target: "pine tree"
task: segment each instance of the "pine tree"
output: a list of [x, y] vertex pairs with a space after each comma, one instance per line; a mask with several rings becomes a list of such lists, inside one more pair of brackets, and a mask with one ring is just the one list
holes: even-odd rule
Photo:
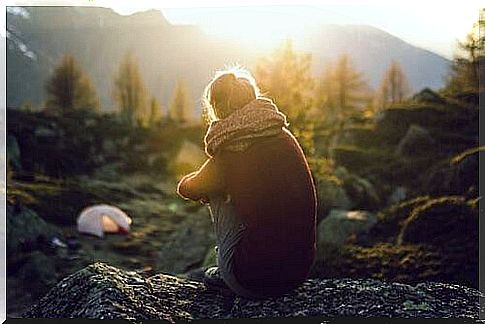
[[397, 62], [393, 61], [390, 66], [384, 74], [382, 78], [379, 90], [377, 94], [376, 99], [375, 108], [378, 110], [384, 109], [390, 105], [403, 102], [409, 94], [410, 90], [407, 79], [401, 67]]
[[88, 77], [80, 68], [72, 55], [67, 54], [62, 57], [60, 64], [55, 69], [54, 73], [47, 82], [46, 88], [47, 92], [47, 96], [46, 109], [52, 110], [60, 112], [64, 112], [75, 109], [91, 109], [95, 110], [99, 109], [99, 100], [97, 96], [96, 91], [92, 85]]
[[139, 71], [139, 67], [132, 54], [129, 51], [125, 56], [119, 67], [118, 72], [114, 80], [114, 85], [113, 96], [118, 106], [119, 111], [122, 118], [125, 122], [131, 125], [139, 124], [140, 125], [145, 123], [149, 117], [147, 112], [146, 95], [146, 90], [141, 75]]
[[156, 125], [160, 120], [161, 118], [161, 107], [158, 101], [155, 97], [152, 97], [150, 103], [150, 109], [149, 122], [150, 126]]
[[190, 99], [184, 81], [178, 80], [175, 87], [174, 93], [173, 93], [170, 105], [169, 114], [170, 119], [177, 122], [185, 122], [189, 121], [191, 117], [190, 114], [191, 101]]

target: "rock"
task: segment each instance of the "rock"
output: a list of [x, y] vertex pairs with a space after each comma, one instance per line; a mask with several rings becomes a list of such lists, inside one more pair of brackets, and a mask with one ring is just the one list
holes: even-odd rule
[[203, 263], [208, 250], [215, 247], [215, 235], [210, 216], [206, 209], [202, 209], [200, 212], [188, 214], [182, 224], [179, 225], [177, 230], [171, 234], [168, 244], [165, 244], [159, 254], [158, 266], [162, 271], [174, 274], [184, 273], [193, 268], [197, 267]]
[[212, 248], [210, 248], [207, 253], [202, 264], [202, 266], [203, 268], [207, 267], [216, 266], [217, 264], [217, 254], [216, 247]]
[[321, 221], [321, 219], [325, 218], [331, 209], [348, 209], [352, 208], [352, 203], [350, 199], [344, 189], [342, 185], [334, 181], [324, 179], [317, 182], [317, 193], [318, 197], [317, 201], [318, 205], [317, 212], [318, 210], [318, 217]]
[[467, 151], [457, 156], [450, 161], [446, 160], [438, 163], [425, 175], [423, 190], [434, 195], [469, 195], [467, 194], [478, 196], [478, 190], [479, 152], [480, 148], [476, 148]]
[[31, 291], [36, 293], [37, 297], [46, 292], [46, 289], [56, 283], [57, 278], [55, 266], [52, 259], [40, 251], [35, 251], [26, 257], [26, 262], [18, 271], [18, 275], [26, 285], [32, 287]]
[[457, 196], [449, 196], [429, 200], [428, 202], [414, 209], [404, 223], [397, 239], [397, 244], [408, 243], [422, 243], [431, 244], [439, 246], [444, 245], [449, 245], [477, 247], [478, 237], [478, 211], [475, 204], [466, 201], [463, 197]]
[[409, 128], [405, 135], [400, 141], [396, 149], [395, 154], [402, 156], [416, 156], [420, 154], [425, 154], [434, 151], [435, 142], [428, 131], [424, 128], [415, 124], [411, 124]]
[[393, 205], [405, 200], [407, 196], [407, 192], [408, 192], [407, 188], [406, 188], [402, 186], [398, 186], [392, 193], [389, 197], [388, 199], [388, 203], [389, 205]]
[[20, 148], [17, 140], [15, 136], [11, 135], [7, 135], [6, 151], [7, 157], [7, 165], [8, 167], [12, 167], [13, 171], [20, 171], [22, 168], [21, 161]]
[[318, 244], [342, 245], [346, 243], [355, 236], [364, 234], [370, 230], [373, 225], [378, 221], [375, 215], [371, 213], [363, 211], [352, 211], [332, 209], [328, 217], [321, 221], [317, 228], [318, 236]]
[[377, 222], [370, 230], [367, 236], [374, 242], [384, 242], [395, 243], [401, 229], [405, 221], [415, 208], [425, 204], [430, 201], [430, 196], [421, 196], [398, 203], [381, 210], [377, 214]]
[[224, 296], [214, 291], [207, 290], [202, 283], [163, 274], [158, 274], [148, 278], [144, 278], [134, 272], [126, 272], [102, 263], [95, 263], [62, 280], [23, 315], [28, 318], [89, 318], [93, 319], [160, 320], [171, 322], [204, 319], [256, 318], [277, 317], [328, 317], [347, 316], [370, 317], [396, 317], [410, 318], [417, 317], [442, 318], [447, 317], [474, 318], [478, 319], [480, 306], [478, 299], [484, 295], [477, 290], [461, 286], [441, 283], [421, 283], [414, 286], [368, 279], [363, 280], [341, 279], [309, 279], [300, 287], [284, 296], [258, 300], [251, 300], [239, 297]]
[[425, 88], [413, 96], [411, 100], [422, 103], [441, 104], [446, 104], [446, 100], [444, 98], [434, 91], [428, 88]]
[[52, 129], [41, 126], [37, 128], [36, 128], [34, 132], [34, 135], [37, 137], [46, 137], [44, 138], [52, 137], [56, 136], [56, 132], [53, 130]]
[[59, 236], [59, 232], [56, 227], [46, 222], [41, 218], [32, 210], [26, 207], [22, 203], [10, 204], [7, 204], [7, 220], [6, 224], [8, 229], [7, 234], [7, 255], [11, 255], [16, 254], [24, 250], [34, 250], [40, 247], [41, 243], [48, 243], [52, 237]]
[[343, 167], [338, 167], [335, 171], [336, 176], [343, 181], [343, 186], [345, 191], [349, 197], [352, 202], [351, 208], [357, 209], [372, 210], [377, 210], [380, 204], [380, 199], [375, 189], [373, 184], [368, 180], [362, 177], [350, 173]]

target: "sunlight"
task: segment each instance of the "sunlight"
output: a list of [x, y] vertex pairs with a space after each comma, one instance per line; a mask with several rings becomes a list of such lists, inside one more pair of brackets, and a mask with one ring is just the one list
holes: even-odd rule
[[207, 32], [211, 34], [245, 43], [249, 43], [255, 46], [259, 50], [267, 50], [273, 48], [288, 38], [296, 39], [303, 38], [306, 32], [317, 27], [318, 19], [303, 13], [301, 8], [295, 7], [293, 11], [291, 7], [282, 8], [272, 7], [260, 8], [255, 7], [251, 8], [222, 8], [216, 11], [211, 12], [210, 18], [199, 25]]

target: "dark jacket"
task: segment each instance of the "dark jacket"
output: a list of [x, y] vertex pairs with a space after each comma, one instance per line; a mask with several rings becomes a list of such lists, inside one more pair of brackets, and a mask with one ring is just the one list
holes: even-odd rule
[[283, 129], [280, 135], [257, 139], [247, 150], [240, 152], [221, 150], [217, 152], [213, 158], [208, 160], [200, 170], [182, 179], [177, 190], [182, 196], [195, 200], [207, 200], [210, 195], [217, 192], [229, 195], [237, 211], [245, 223], [247, 228], [235, 251], [234, 260], [234, 271], [239, 283], [248, 289], [257, 293], [270, 295], [282, 293], [297, 286], [307, 278], [315, 256], [316, 248], [316, 195], [314, 185], [308, 165], [303, 152], [297, 141], [289, 131]]

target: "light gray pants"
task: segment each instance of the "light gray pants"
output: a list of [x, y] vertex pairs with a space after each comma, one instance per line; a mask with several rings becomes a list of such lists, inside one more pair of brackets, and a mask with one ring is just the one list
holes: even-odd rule
[[211, 197], [209, 204], [209, 209], [213, 223], [214, 223], [218, 248], [217, 255], [217, 264], [222, 278], [229, 288], [239, 295], [250, 298], [258, 298], [259, 296], [242, 287], [237, 280], [234, 274], [234, 252], [246, 229], [246, 226], [237, 213], [232, 203], [224, 197]]

